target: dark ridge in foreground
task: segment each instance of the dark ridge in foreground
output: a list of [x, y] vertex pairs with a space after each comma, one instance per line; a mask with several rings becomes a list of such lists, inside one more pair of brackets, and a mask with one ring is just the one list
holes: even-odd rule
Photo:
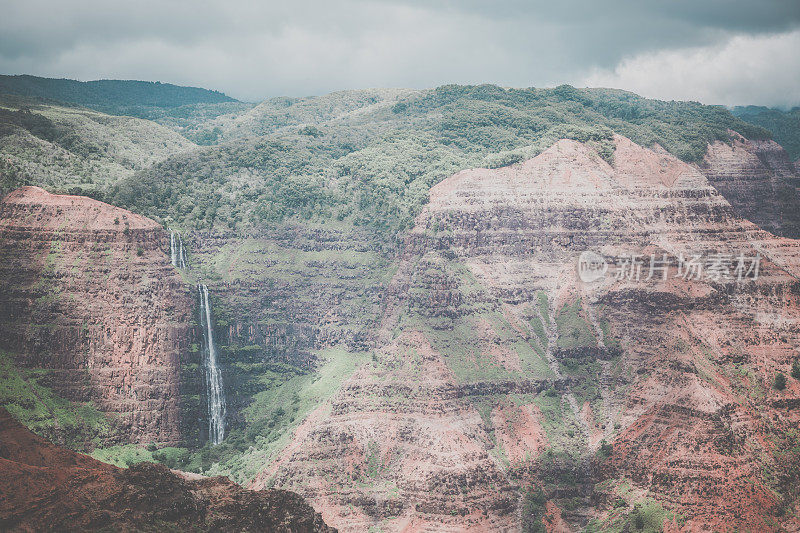
[[224, 477], [187, 479], [162, 465], [143, 462], [124, 470], [89, 457], [61, 448], [32, 433], [20, 424], [4, 409], [0, 407], [0, 531], [92, 531], [99, 530], [146, 531], [176, 530], [183, 531], [225, 531], [334, 532], [301, 496], [285, 490], [252, 491], [244, 489]]

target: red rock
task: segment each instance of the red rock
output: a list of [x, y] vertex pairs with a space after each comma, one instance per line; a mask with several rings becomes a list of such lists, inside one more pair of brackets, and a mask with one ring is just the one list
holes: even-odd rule
[[[769, 386], [776, 371], [787, 373], [800, 340], [800, 242], [776, 237], [743, 218], [708, 180], [709, 169], [687, 165], [658, 148], [648, 150], [618, 136], [612, 166], [586, 145], [563, 139], [534, 159], [501, 169], [469, 169], [453, 175], [430, 189], [430, 200], [407, 239], [401, 262], [385, 296], [383, 321], [374, 341], [379, 363], [365, 365], [324, 405], [300, 426], [289, 445], [255, 479], [253, 485], [287, 487], [306, 495], [329, 522], [347, 531], [360, 531], [377, 524], [396, 530], [519, 529], [520, 478], [492, 454], [491, 432], [505, 453], [518, 458], [520, 444], [538, 450], [545, 446], [525, 430], [512, 440], [502, 426], [508, 393], [522, 389], [535, 393], [555, 384], [565, 406], [563, 423], [578, 428], [573, 441], [591, 458], [603, 439], [614, 444], [611, 456], [589, 479], [589, 492], [596, 482], [630, 480], [636, 490], [686, 518], [685, 530], [742, 529], [773, 531], [799, 527], [790, 509], [779, 519], [780, 503], [765, 469], [776, 469], [780, 457], [766, 444], [800, 424], [800, 410], [785, 408], [798, 400], [795, 387], [778, 394]], [[588, 249], [612, 258], [628, 253], [677, 256], [698, 253], [762, 254], [758, 281], [708, 280], [625, 281], [610, 275], [597, 284], [582, 283], [575, 272], [578, 254]], [[460, 384], [447, 364], [451, 354], [434, 348], [431, 336], [439, 327], [459, 350], [468, 343], [505, 371], [515, 370], [507, 354], [519, 343], [548, 349], [549, 372], [522, 374], [511, 380], [484, 379]], [[592, 341], [578, 349], [553, 348], [562, 333], [550, 330], [544, 343], [526, 324], [535, 316], [551, 324], [565, 304], [575, 305]], [[598, 373], [587, 378], [601, 390], [596, 407], [578, 402], [570, 390], [579, 384], [559, 362], [564, 357], [588, 357], [597, 361]], [[578, 509], [547, 507], [557, 529], [584, 527], [591, 516], [604, 516], [602, 507], [588, 497]], [[458, 390], [491, 405], [494, 423], [485, 425], [474, 406]], [[487, 312], [510, 323], [502, 338], [484, 322]], [[465, 266], [472, 280], [468, 289], [447, 268], [456, 263]], [[736, 145], [731, 167], [751, 159], [747, 148]], [[376, 459], [382, 467], [375, 478], [364, 477], [364, 469]], [[469, 339], [453, 326], [457, 320], [467, 324]], [[546, 310], [540, 311], [539, 295], [546, 295]]]
[[168, 249], [168, 233], [152, 220], [89, 198], [51, 194], [37, 187], [24, 187], [7, 195], [0, 203], [0, 313], [0, 346], [12, 354], [18, 365], [51, 370], [48, 384], [65, 398], [80, 402], [89, 401], [112, 418], [114, 441], [177, 443], [180, 438], [179, 368], [182, 354], [187, 354], [190, 325], [194, 304], [189, 290], [163, 251]]
[[220, 531], [333, 532], [301, 497], [288, 491], [248, 491], [224, 478], [206, 478], [190, 481], [161, 465], [141, 463], [124, 470], [95, 460], [90, 457], [61, 448], [33, 434], [13, 419], [4, 408], [0, 408], [0, 528], [4, 531], [106, 531], [110, 528], [122, 531], [165, 530], [196, 531]]

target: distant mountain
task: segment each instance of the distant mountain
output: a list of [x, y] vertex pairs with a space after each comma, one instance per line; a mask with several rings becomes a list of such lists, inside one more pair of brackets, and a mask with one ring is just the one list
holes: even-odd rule
[[0, 75], [0, 94], [17, 95], [42, 98], [80, 105], [111, 114], [127, 114], [135, 116], [142, 116], [143, 112], [151, 113], [153, 108], [174, 108], [187, 105], [204, 104], [237, 103], [238, 101], [220, 92], [201, 88], [179, 86], [167, 83], [125, 80], [102, 80], [83, 82], [74, 80], [45, 78], [27, 75]]
[[777, 109], [760, 106], [740, 106], [733, 109], [732, 113], [744, 121], [764, 128], [772, 132], [774, 139], [783, 146], [793, 160], [800, 157], [800, 107], [796, 107], [789, 111], [784, 111]]
[[68, 79], [45, 78], [27, 75], [0, 75], [0, 94], [11, 94], [42, 97], [91, 107], [104, 105], [109, 106], [141, 105], [163, 107], [176, 107], [189, 104], [233, 102], [238, 101], [221, 92], [201, 88], [180, 86], [167, 83], [129, 80], [100, 80], [85, 82]]

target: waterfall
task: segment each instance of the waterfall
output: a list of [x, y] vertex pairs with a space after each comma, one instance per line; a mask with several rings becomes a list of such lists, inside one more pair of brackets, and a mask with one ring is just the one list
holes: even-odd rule
[[184, 246], [181, 238], [179, 234], [177, 237], [178, 243], [178, 267], [183, 270], [186, 269], [186, 262]]
[[170, 252], [171, 264], [177, 268], [176, 253], [176, 247], [175, 236], [174, 232], [170, 229]]
[[206, 380], [209, 427], [209, 439], [212, 444], [218, 444], [224, 439], [226, 408], [222, 379], [220, 370], [218, 366], [217, 357], [213, 338], [212, 321], [208, 295], [208, 287], [204, 284], [198, 284], [201, 301], [200, 314], [204, 335], [204, 363]]
[[170, 256], [172, 265], [182, 270], [186, 268], [186, 261], [184, 248], [181, 236], [170, 229]]

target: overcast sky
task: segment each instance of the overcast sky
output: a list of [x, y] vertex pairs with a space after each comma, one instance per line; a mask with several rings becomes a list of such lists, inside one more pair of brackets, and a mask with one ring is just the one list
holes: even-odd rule
[[514, 87], [572, 85], [617, 87], [664, 99], [688, 99], [720, 104], [800, 105], [800, 0], [551, 0], [547, 2], [515, 0], [396, 0], [298, 0], [282, 2], [231, 0], [125, 0], [3, 0], [0, 22], [0, 73], [66, 77], [84, 80], [104, 78], [153, 80], [218, 89], [238, 98], [253, 101], [277, 95], [314, 95], [342, 89], [373, 87], [431, 87], [447, 83], [492, 83]]

